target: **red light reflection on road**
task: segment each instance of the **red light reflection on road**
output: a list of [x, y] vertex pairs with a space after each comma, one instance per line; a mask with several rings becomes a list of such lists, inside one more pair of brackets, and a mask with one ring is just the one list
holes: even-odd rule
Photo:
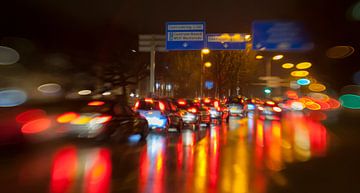
[[84, 192], [87, 193], [106, 193], [110, 191], [110, 184], [112, 168], [111, 161], [111, 155], [109, 150], [104, 148], [94, 152], [94, 154], [90, 154], [90, 156], [86, 161], [86, 169], [84, 179]]
[[50, 192], [53, 193], [62, 193], [69, 192], [69, 191], [72, 187], [77, 175], [78, 164], [77, 149], [73, 146], [69, 146], [63, 148], [57, 152], [54, 158], [53, 165], [51, 171]]

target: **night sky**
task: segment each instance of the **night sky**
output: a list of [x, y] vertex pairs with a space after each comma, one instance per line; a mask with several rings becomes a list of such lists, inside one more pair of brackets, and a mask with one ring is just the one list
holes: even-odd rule
[[[166, 21], [207, 21], [207, 32], [213, 33], [220, 32], [251, 32], [251, 24], [253, 20], [274, 19], [296, 20], [304, 22], [311, 34], [315, 43], [315, 50], [307, 53], [301, 53], [299, 57], [311, 60], [314, 64], [314, 69], [320, 77], [338, 89], [347, 84], [351, 84], [352, 74], [359, 70], [358, 65], [359, 61], [360, 23], [349, 18], [347, 12], [354, 2], [350, 0], [335, 1], [317, 0], [313, 1], [297, 0], [276, 0], [272, 1], [262, 0], [213, 0], [209, 1], [195, 0], [170, 1], [166, 0], [97, 0], [39, 0], [15, 1], [2, 2], [0, 14], [0, 42], [5, 37], [22, 37], [30, 40], [50, 51], [73, 52], [79, 52], [91, 55], [100, 50], [104, 44], [124, 42], [122, 46], [136, 49], [137, 35], [151, 33], [164, 33], [164, 26]], [[338, 60], [331, 60], [326, 57], [325, 52], [329, 47], [337, 45], [347, 45], [355, 47], [355, 53], [346, 59]]]

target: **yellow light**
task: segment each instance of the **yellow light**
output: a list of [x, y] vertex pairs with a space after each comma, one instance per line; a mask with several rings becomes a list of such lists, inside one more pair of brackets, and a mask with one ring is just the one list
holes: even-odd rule
[[294, 66], [294, 64], [290, 63], [284, 63], [282, 66], [282, 68], [287, 69], [293, 68]]
[[309, 90], [316, 92], [320, 92], [326, 90], [326, 86], [322, 84], [318, 83], [314, 83], [309, 85]]
[[205, 62], [204, 66], [208, 68], [210, 68], [212, 66], [211, 62]]
[[291, 74], [291, 76], [296, 77], [305, 77], [309, 75], [309, 72], [307, 71], [292, 71]]
[[207, 48], [204, 48], [201, 50], [202, 54], [209, 54], [210, 52], [211, 51]]
[[245, 40], [247, 41], [251, 40], [251, 35], [247, 34], [246, 36], [245, 34]]
[[283, 58], [285, 56], [283, 55], [275, 55], [275, 57], [274, 55], [272, 59], [275, 60], [279, 60]]
[[264, 58], [263, 57], [262, 55], [256, 55], [256, 57], [255, 58], [259, 60]]
[[300, 62], [302, 63], [298, 63], [296, 66], [297, 69], [307, 69], [311, 67], [313, 65], [309, 62]]

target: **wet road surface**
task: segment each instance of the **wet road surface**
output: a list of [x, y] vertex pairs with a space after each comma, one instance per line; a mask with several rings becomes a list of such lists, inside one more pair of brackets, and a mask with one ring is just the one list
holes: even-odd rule
[[283, 116], [282, 121], [260, 120], [251, 115], [247, 118], [231, 118], [229, 123], [215, 124], [210, 127], [194, 131], [190, 130], [185, 130], [180, 133], [159, 134], [153, 133], [149, 135], [146, 143], [138, 143], [134, 141], [116, 145], [101, 145], [73, 142], [45, 143], [29, 149], [1, 155], [0, 176], [0, 182], [1, 192], [20, 192], [81, 193], [134, 192], [175, 193], [185, 192], [190, 193], [215, 192], [230, 193], [261, 193], [286, 190], [290, 192], [292, 183], [283, 173], [287, 168], [316, 159], [326, 158], [328, 153], [336, 149], [337, 139], [323, 124], [299, 113], [290, 113]]

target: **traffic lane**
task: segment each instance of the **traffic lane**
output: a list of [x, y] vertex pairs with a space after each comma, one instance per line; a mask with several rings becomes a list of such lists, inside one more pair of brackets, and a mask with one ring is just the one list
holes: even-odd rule
[[290, 193], [301, 193], [305, 192], [312, 193], [324, 192], [331, 193], [345, 192], [350, 193], [356, 193], [360, 192], [358, 184], [360, 177], [357, 172], [360, 171], [360, 140], [360, 131], [358, 127], [360, 123], [359, 118], [360, 112], [357, 110], [342, 109], [337, 115], [337, 116], [325, 122], [328, 129], [335, 136], [331, 138], [331, 144], [336, 146], [336, 151], [330, 151], [326, 156], [316, 159], [311, 160], [294, 165], [290, 165], [286, 170], [281, 171], [281, 175], [285, 177], [290, 185], [286, 186], [282, 186], [276, 183], [272, 184], [272, 192], [277, 193]]
[[[315, 156], [325, 156], [328, 148], [326, 129], [320, 123], [309, 121], [306, 117], [297, 115], [284, 118], [283, 121], [260, 120], [253, 116], [243, 119], [231, 118], [229, 124], [213, 125], [209, 128], [198, 131], [184, 130], [181, 134], [171, 133], [167, 135], [153, 134], [149, 135], [146, 144], [130, 143], [111, 146], [91, 146], [67, 143], [56, 146], [43, 147], [33, 151], [29, 151], [2, 159], [1, 170], [7, 175], [1, 175], [1, 184], [3, 192], [146, 192], [268, 192], [272, 181], [285, 185], [287, 181], [279, 172], [285, 168], [289, 163], [306, 161]], [[15, 189], [14, 181], [18, 184]], [[316, 141], [319, 137], [323, 141]]]
[[[158, 151], [158, 148], [170, 148], [177, 145], [181, 140], [181, 144], [193, 146], [206, 135], [207, 130], [204, 128], [196, 131], [186, 130], [180, 134], [176, 133], [169, 133], [168, 135], [152, 133], [148, 136], [147, 143], [138, 142], [136, 138], [124, 143], [118, 144], [97, 145], [83, 141], [71, 142], [68, 140], [59, 140], [52, 143], [44, 143], [32, 145], [26, 148], [16, 149], [4, 152], [0, 157], [1, 162], [0, 167], [1, 172], [0, 179], [0, 184], [2, 188], [2, 192], [109, 192], [111, 187], [117, 190], [117, 184], [121, 184], [119, 191], [130, 189], [134, 191], [138, 189], [137, 183], [132, 183], [131, 180], [134, 171], [138, 171], [141, 153], [146, 149], [153, 151]], [[14, 182], [19, 184], [15, 187]], [[113, 181], [118, 183], [111, 183]]]

